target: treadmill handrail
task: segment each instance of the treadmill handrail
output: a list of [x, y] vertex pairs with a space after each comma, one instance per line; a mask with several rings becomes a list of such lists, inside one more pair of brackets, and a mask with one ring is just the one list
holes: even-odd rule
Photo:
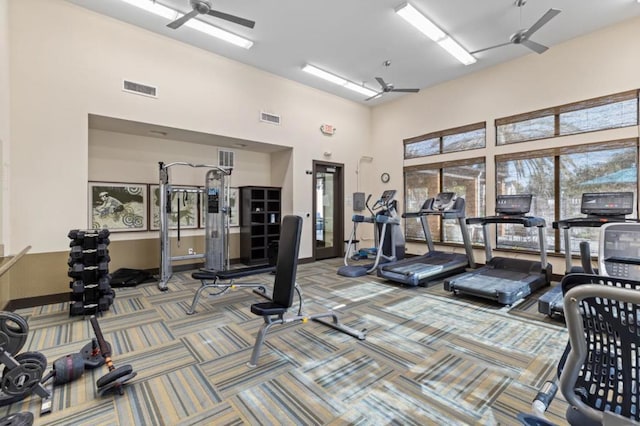
[[483, 225], [492, 224], [520, 224], [526, 227], [537, 227], [541, 228], [546, 226], [546, 222], [544, 218], [532, 216], [518, 216], [498, 215], [500, 216], [476, 217], [466, 219], [466, 224], [479, 224]]
[[580, 217], [565, 219], [553, 222], [552, 225], [554, 229], [568, 229], [576, 227], [600, 227], [604, 224], [612, 222], [629, 222], [633, 223], [639, 221], [636, 219], [628, 219], [623, 217], [617, 216], [592, 216]]

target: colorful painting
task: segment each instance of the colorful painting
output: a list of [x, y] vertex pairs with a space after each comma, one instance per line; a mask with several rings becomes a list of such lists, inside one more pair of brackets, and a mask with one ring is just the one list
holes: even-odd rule
[[147, 231], [147, 184], [123, 183], [95, 182], [89, 182], [89, 197], [88, 227], [92, 229], [98, 229], [107, 228], [112, 232]]
[[[198, 228], [198, 203], [199, 195], [201, 190], [196, 187], [180, 186], [172, 185], [171, 198], [171, 211], [167, 215], [169, 229], [178, 229], [178, 216], [181, 229]], [[160, 208], [159, 204], [160, 198], [159, 189], [160, 191], [160, 185], [149, 185], [150, 197], [151, 215], [150, 230], [159, 230], [160, 226]]]

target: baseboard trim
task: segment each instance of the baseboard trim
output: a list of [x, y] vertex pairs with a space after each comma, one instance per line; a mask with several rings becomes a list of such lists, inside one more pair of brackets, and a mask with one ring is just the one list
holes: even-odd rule
[[11, 300], [6, 304], [3, 310], [12, 312], [18, 309], [28, 308], [45, 305], [52, 304], [68, 302], [70, 299], [70, 293], [58, 293], [60, 294], [55, 294], [40, 296]]

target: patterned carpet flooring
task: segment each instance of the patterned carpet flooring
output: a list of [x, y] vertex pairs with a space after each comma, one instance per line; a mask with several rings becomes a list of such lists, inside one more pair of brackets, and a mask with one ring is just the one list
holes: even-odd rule
[[[178, 273], [170, 280], [168, 292], [159, 291], [155, 282], [118, 290], [113, 306], [99, 320], [104, 336], [111, 343], [115, 367], [130, 364], [138, 375], [124, 387], [124, 395], [98, 396], [95, 381], [108, 372], [105, 366], [86, 371], [79, 380], [54, 388], [52, 414], [39, 416], [41, 398], [35, 395], [0, 410], [1, 415], [30, 410], [35, 416], [37, 425], [223, 425], [231, 424], [270, 425], [517, 425], [516, 413], [529, 411], [531, 401], [544, 381], [554, 376], [557, 363], [568, 339], [564, 324], [536, 312], [536, 294], [514, 307], [504, 307], [485, 300], [452, 296], [439, 285], [428, 288], [404, 288], [373, 276], [346, 278], [336, 275], [339, 259], [299, 265], [298, 282], [303, 289], [306, 313], [319, 313], [335, 307], [343, 323], [356, 329], [367, 329], [367, 339], [361, 341], [312, 321], [273, 327], [269, 333], [256, 369], [246, 366], [262, 319], [250, 313], [249, 305], [264, 300], [247, 289], [234, 289], [220, 296], [202, 296], [194, 315], [186, 315], [200, 282], [192, 279], [190, 273]], [[69, 317], [69, 305], [61, 303], [16, 311], [28, 320], [29, 334], [23, 351], [41, 351], [50, 361], [81, 349], [94, 335], [88, 318]], [[566, 402], [558, 395], [549, 409], [548, 419], [562, 426]], [[273, 276], [266, 274], [240, 280], [272, 285]]]

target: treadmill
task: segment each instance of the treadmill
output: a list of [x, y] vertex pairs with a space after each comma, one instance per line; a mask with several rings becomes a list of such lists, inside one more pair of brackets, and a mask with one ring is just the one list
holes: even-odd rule
[[[428, 287], [444, 277], [464, 272], [467, 267], [475, 268], [472, 246], [470, 240], [468, 230], [465, 224], [465, 199], [456, 196], [454, 192], [442, 192], [424, 202], [419, 212], [402, 214], [402, 218], [419, 218], [422, 226], [428, 248], [428, 252], [422, 255], [379, 266], [377, 270], [377, 275], [388, 280], [411, 286], [423, 286]], [[428, 216], [439, 216], [443, 219], [457, 219], [462, 235], [466, 254], [450, 253], [435, 250], [432, 237], [427, 220]]]
[[[467, 224], [478, 224], [482, 225], [486, 256], [486, 263], [483, 267], [461, 274], [452, 277], [444, 281], [445, 290], [458, 294], [469, 295], [493, 300], [504, 305], [510, 305], [544, 286], [549, 285], [553, 266], [547, 263], [546, 250], [545, 228], [546, 224], [544, 218], [524, 215], [530, 211], [532, 194], [525, 195], [498, 195], [496, 202], [496, 216], [472, 218], [465, 219]], [[518, 224], [528, 228], [537, 227], [540, 252], [540, 261], [536, 261], [501, 257], [493, 257], [488, 226], [492, 224]]]
[[[572, 267], [572, 257], [570, 233], [570, 228], [587, 227], [601, 227], [606, 224], [627, 221], [626, 215], [633, 214], [634, 192], [604, 192], [602, 193], [583, 193], [581, 201], [581, 213], [587, 216], [561, 220], [553, 223], [553, 229], [562, 229], [565, 249], [565, 274], [574, 273], [598, 273], [590, 268], [590, 262], [591, 254], [587, 243], [581, 243], [581, 256], [583, 267]], [[564, 315], [563, 296], [561, 286], [555, 286], [538, 299], [538, 311], [551, 317], [555, 315]]]

